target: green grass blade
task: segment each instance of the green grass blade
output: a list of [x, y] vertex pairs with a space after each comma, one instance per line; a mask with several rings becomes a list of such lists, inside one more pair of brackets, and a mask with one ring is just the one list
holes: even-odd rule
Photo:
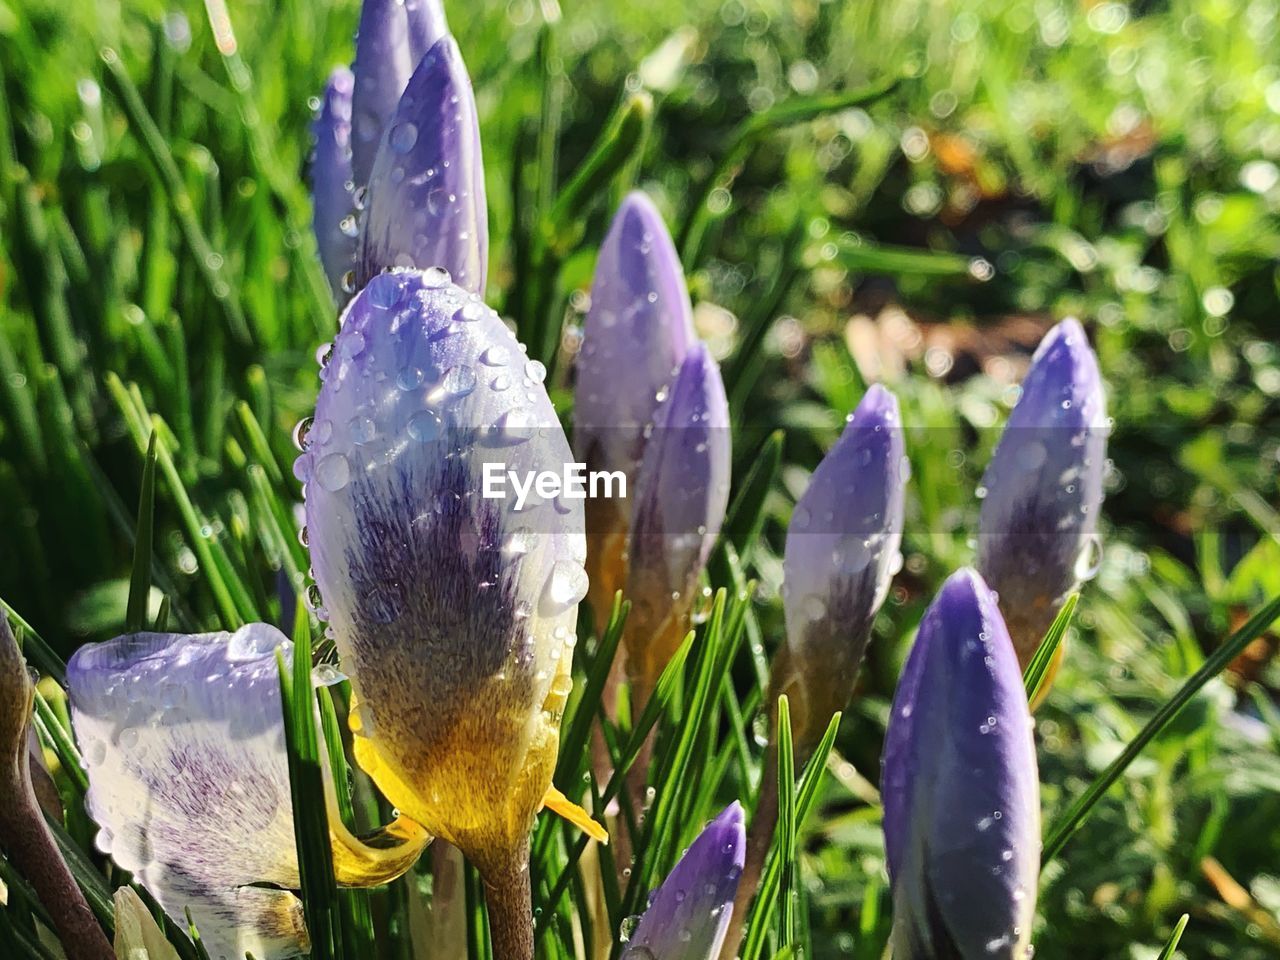
[[1046, 865], [1054, 859], [1099, 801], [1149, 743], [1173, 720], [1199, 690], [1221, 671], [1280, 616], [1280, 595], [1267, 604], [1204, 661], [1204, 665], [1188, 679], [1174, 696], [1154, 716], [1122, 752], [1058, 820], [1049, 833], [1043, 847], [1042, 864]]
[[1189, 921], [1189, 914], [1183, 914], [1180, 918], [1165, 945], [1158, 956], [1156, 960], [1171, 960], [1185, 930]]
[[1069, 626], [1080, 597], [1079, 593], [1072, 593], [1066, 600], [1046, 633], [1044, 638], [1024, 673], [1024, 684], [1029, 702], [1034, 702], [1049, 668]]
[[795, 922], [792, 893], [794, 878], [796, 846], [796, 791], [794, 750], [789, 712], [789, 701], [786, 695], [778, 697], [778, 721], [777, 734], [779, 807], [777, 827], [778, 855], [782, 866], [779, 890], [779, 920], [778, 931], [779, 941], [783, 948], [789, 948], [795, 939]]
[[151, 584], [152, 548], [154, 521], [154, 504], [156, 460], [156, 435], [154, 430], [149, 439], [144, 464], [138, 508], [132, 569], [125, 624], [127, 633], [139, 632], [144, 627]]
[[312, 684], [310, 625], [305, 605], [299, 604], [295, 623], [292, 667], [286, 663], [282, 653], [277, 652], [281, 689], [295, 835], [301, 881], [303, 907], [311, 940], [313, 960], [337, 960], [344, 955], [340, 903], [336, 884], [325, 803], [315, 801], [325, 795], [319, 743], [315, 723], [314, 693]]

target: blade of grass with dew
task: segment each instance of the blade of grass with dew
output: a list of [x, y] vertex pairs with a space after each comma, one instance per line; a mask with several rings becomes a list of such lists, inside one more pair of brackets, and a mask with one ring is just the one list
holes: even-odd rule
[[1080, 597], [1079, 592], [1073, 592], [1066, 600], [1048, 629], [1045, 636], [1024, 673], [1024, 684], [1029, 703], [1035, 701], [1049, 668], [1070, 624]]
[[345, 956], [340, 905], [336, 883], [325, 803], [312, 802], [325, 796], [319, 744], [316, 728], [311, 668], [311, 627], [305, 606], [299, 603], [293, 633], [293, 657], [291, 667], [277, 650], [294, 825], [300, 875], [303, 908], [311, 941], [311, 956], [317, 960], [338, 960]]
[[132, 568], [125, 623], [126, 632], [135, 633], [143, 628], [147, 613], [147, 606], [151, 584], [152, 553], [156, 459], [156, 436], [154, 431], [149, 438], [144, 463], [138, 507]]
[[[772, 920], [782, 879], [783, 865], [780, 853], [780, 837], [776, 830], [759, 889], [747, 928], [740, 960], [759, 960]], [[796, 796], [795, 830], [800, 830], [816, 800], [818, 788], [826, 771], [827, 760], [833, 746], [842, 715], [838, 712], [832, 718], [824, 735], [804, 769]]]
[[1188, 679], [1173, 697], [1163, 705], [1139, 733], [1121, 753], [1051, 827], [1043, 846], [1042, 863], [1046, 865], [1053, 860], [1088, 816], [1093, 808], [1149, 743], [1170, 723], [1200, 689], [1217, 675], [1280, 616], [1280, 595], [1267, 604], [1206, 659], [1202, 667]]

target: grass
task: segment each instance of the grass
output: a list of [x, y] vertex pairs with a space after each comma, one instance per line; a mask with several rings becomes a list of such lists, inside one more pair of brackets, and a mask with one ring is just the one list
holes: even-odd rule
[[[1054, 317], [1080, 315], [1095, 338], [1113, 415], [1103, 553], [1065, 631], [1067, 660], [1036, 723], [1049, 847], [1036, 936], [1038, 958], [1155, 957], [1174, 948], [1192, 958], [1280, 956], [1280, 678], [1267, 616], [1239, 629], [1280, 592], [1280, 350], [1273, 341], [1280, 296], [1280, 6], [1274, 0], [1147, 3], [757, 2], [566, 5], [515, 0], [449, 9], [478, 94], [494, 247], [489, 296], [551, 367], [553, 398], [568, 407], [568, 356], [607, 215], [630, 183], [650, 191], [682, 243], [702, 332], [722, 359], [735, 415], [735, 506], [713, 565], [714, 614], [614, 753], [634, 758], [650, 725], [660, 730], [652, 782], [659, 797], [631, 883], [605, 893], [617, 921], [634, 913], [706, 816], [758, 788], [760, 753], [754, 729], [765, 662], [782, 635], [780, 539], [795, 498], [871, 375], [887, 381], [901, 399], [913, 471], [903, 569], [879, 621], [858, 694], [833, 737], [826, 779], [806, 771], [794, 796], [794, 856], [772, 868], [784, 902], [749, 928], [762, 957], [796, 944], [810, 957], [879, 958], [891, 923], [874, 783], [889, 699], [917, 621], [938, 583], [973, 554], [977, 488], [1030, 347]], [[334, 313], [314, 256], [304, 175], [312, 100], [332, 64], [349, 61], [356, 3], [236, 3], [219, 39], [199, 3], [0, 0], [0, 590], [24, 620], [27, 657], [50, 677], [76, 645], [161, 616], [175, 630], [222, 628], [260, 617], [287, 627], [308, 560], [297, 538], [289, 432], [314, 401], [316, 348], [334, 333]], [[544, 822], [534, 844], [540, 947], [548, 958], [573, 955], [573, 917], [584, 910], [577, 836]], [[387, 955], [409, 955], [405, 909], [427, 878], [414, 875], [370, 897]], [[579, 647], [579, 689], [598, 690], [617, 631]], [[592, 704], [584, 695], [565, 717], [565, 736], [584, 743]], [[579, 783], [581, 750], [564, 750], [558, 784]], [[102, 860], [90, 852], [75, 865], [105, 881]], [[40, 715], [52, 741], [61, 732], [52, 701]], [[484, 918], [473, 912], [471, 943], [480, 952]]]

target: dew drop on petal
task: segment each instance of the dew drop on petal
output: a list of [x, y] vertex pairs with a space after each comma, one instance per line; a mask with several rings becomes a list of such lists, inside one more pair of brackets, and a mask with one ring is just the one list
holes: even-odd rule
[[315, 466], [315, 478], [322, 488], [330, 492], [337, 492], [346, 487], [350, 479], [350, 464], [345, 455], [341, 453], [332, 453], [319, 460]]

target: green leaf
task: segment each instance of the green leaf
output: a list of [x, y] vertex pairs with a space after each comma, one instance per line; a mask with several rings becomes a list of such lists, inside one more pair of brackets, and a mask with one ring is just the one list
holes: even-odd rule
[[135, 533], [133, 562], [125, 624], [126, 631], [132, 634], [143, 629], [147, 611], [147, 605], [151, 584], [152, 548], [154, 521], [154, 503], [156, 460], [156, 434], [153, 430], [150, 436], [144, 462]]
[[295, 836], [301, 881], [302, 902], [315, 960], [337, 960], [345, 956], [341, 905], [336, 884], [327, 816], [321, 754], [315, 723], [315, 701], [311, 671], [311, 628], [305, 604], [299, 603], [294, 627], [292, 666], [286, 664], [282, 651], [276, 654], [280, 680]]
[[1080, 596], [1078, 592], [1069, 595], [1050, 626], [1045, 636], [1024, 673], [1024, 684], [1029, 702], [1034, 702], [1059, 646], [1069, 626]]
[[785, 949], [795, 941], [795, 922], [792, 895], [795, 867], [796, 835], [796, 799], [795, 764], [788, 697], [783, 695], [778, 698], [777, 709], [778, 794], [779, 798], [778, 819], [776, 833], [777, 855], [782, 866], [779, 893], [780, 904], [778, 933], [779, 941]]
[[1171, 960], [1179, 942], [1189, 922], [1189, 914], [1183, 914], [1178, 921], [1168, 940], [1158, 956], [1156, 960]]

